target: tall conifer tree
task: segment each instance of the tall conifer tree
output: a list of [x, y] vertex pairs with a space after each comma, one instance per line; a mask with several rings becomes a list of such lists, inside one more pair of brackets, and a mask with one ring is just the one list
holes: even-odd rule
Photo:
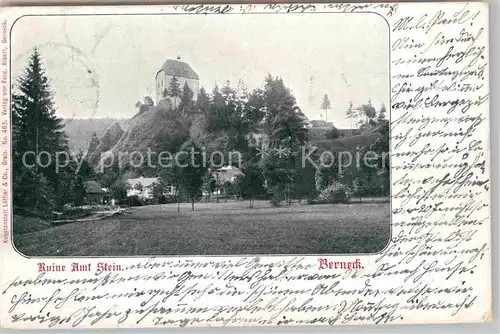
[[[68, 151], [67, 138], [63, 130], [62, 120], [55, 115], [56, 110], [48, 79], [42, 66], [42, 60], [39, 52], [36, 48], [29, 59], [28, 65], [23, 74], [18, 80], [13, 96], [12, 113], [13, 135], [13, 159], [14, 169], [13, 174], [14, 204], [25, 206], [34, 205], [48, 209], [56, 202], [55, 195], [59, 182], [54, 165], [55, 152]], [[40, 163], [35, 163], [35, 156], [40, 156]], [[45, 151], [49, 154], [39, 154]], [[49, 156], [52, 161], [49, 165]]]
[[178, 106], [177, 100], [180, 98], [181, 94], [181, 90], [180, 85], [177, 78], [174, 76], [173, 76], [169, 84], [168, 92], [167, 92], [172, 99], [174, 103], [174, 108], [175, 110]]

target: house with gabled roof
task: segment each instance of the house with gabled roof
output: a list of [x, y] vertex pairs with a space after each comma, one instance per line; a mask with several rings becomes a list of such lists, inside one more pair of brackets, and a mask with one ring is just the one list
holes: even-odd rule
[[103, 204], [104, 197], [107, 192], [105, 189], [103, 189], [97, 181], [86, 181], [84, 182], [83, 182], [85, 194], [84, 199], [85, 204], [90, 205], [98, 205]]
[[[161, 178], [157, 177], [144, 177], [142, 176], [138, 178], [132, 178], [127, 180], [127, 197], [137, 196], [140, 200], [150, 200], [154, 198], [153, 189], [155, 185], [161, 183]], [[175, 195], [175, 187], [169, 184], [165, 186], [164, 193], [165, 196], [171, 196]]]
[[169, 88], [171, 80], [175, 77], [179, 84], [181, 91], [186, 83], [193, 92], [193, 99], [196, 100], [200, 88], [198, 75], [188, 63], [182, 61], [178, 56], [176, 60], [168, 59], [165, 61], [157, 72], [155, 77], [156, 85], [156, 101], [157, 103], [164, 98], [164, 91]]

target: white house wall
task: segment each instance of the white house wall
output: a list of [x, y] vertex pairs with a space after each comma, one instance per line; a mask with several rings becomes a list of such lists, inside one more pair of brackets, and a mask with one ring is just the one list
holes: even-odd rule
[[[163, 98], [163, 93], [164, 89], [169, 87], [170, 83], [174, 76], [166, 75], [164, 71], [162, 71], [157, 74], [156, 81], [156, 104]], [[177, 77], [177, 78], [181, 91], [185, 84], [186, 83], [193, 92], [193, 98], [196, 102], [197, 96], [199, 92], [199, 80], [185, 78], [181, 77]]]

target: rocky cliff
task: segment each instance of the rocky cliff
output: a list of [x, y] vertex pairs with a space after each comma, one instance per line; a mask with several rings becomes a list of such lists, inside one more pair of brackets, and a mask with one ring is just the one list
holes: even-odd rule
[[107, 129], [101, 139], [98, 139], [96, 133], [94, 133], [91, 139], [87, 153], [87, 160], [92, 166], [96, 167], [99, 163], [102, 155], [117, 144], [124, 133], [124, 131], [118, 122], [116, 122]]
[[148, 110], [143, 110], [131, 119], [128, 127], [113, 146], [102, 155], [101, 162], [112, 157], [117, 162], [119, 157], [122, 166], [135, 158], [138, 159], [142, 155], [146, 160], [148, 150], [155, 153], [152, 157], [157, 160], [159, 152], [167, 151], [173, 154], [186, 141], [190, 138], [189, 134], [191, 121], [185, 117], [178, 113], [169, 112], [154, 106], [149, 106]]

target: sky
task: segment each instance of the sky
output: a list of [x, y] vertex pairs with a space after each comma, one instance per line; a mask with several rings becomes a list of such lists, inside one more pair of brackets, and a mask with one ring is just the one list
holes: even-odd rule
[[240, 79], [251, 89], [261, 87], [268, 73], [281, 77], [294, 94], [299, 106], [310, 119], [320, 119], [320, 107], [323, 96], [328, 93], [332, 107], [327, 118], [340, 128], [350, 127], [349, 121], [344, 118], [350, 100], [357, 106], [370, 100], [377, 108], [382, 104], [389, 105], [389, 31], [386, 23], [379, 15], [367, 13], [333, 14], [312, 14], [192, 15], [167, 15], [45, 16], [22, 17], [15, 25], [12, 32], [12, 75], [16, 77], [22, 74], [33, 48], [38, 47], [54, 93], [58, 116], [68, 118], [130, 118], [136, 113], [135, 103], [147, 95], [154, 96], [155, 75], [166, 58], [175, 59], [179, 56], [197, 72], [202, 86], [210, 92], [216, 83], [221, 86], [228, 80], [235, 85]]

